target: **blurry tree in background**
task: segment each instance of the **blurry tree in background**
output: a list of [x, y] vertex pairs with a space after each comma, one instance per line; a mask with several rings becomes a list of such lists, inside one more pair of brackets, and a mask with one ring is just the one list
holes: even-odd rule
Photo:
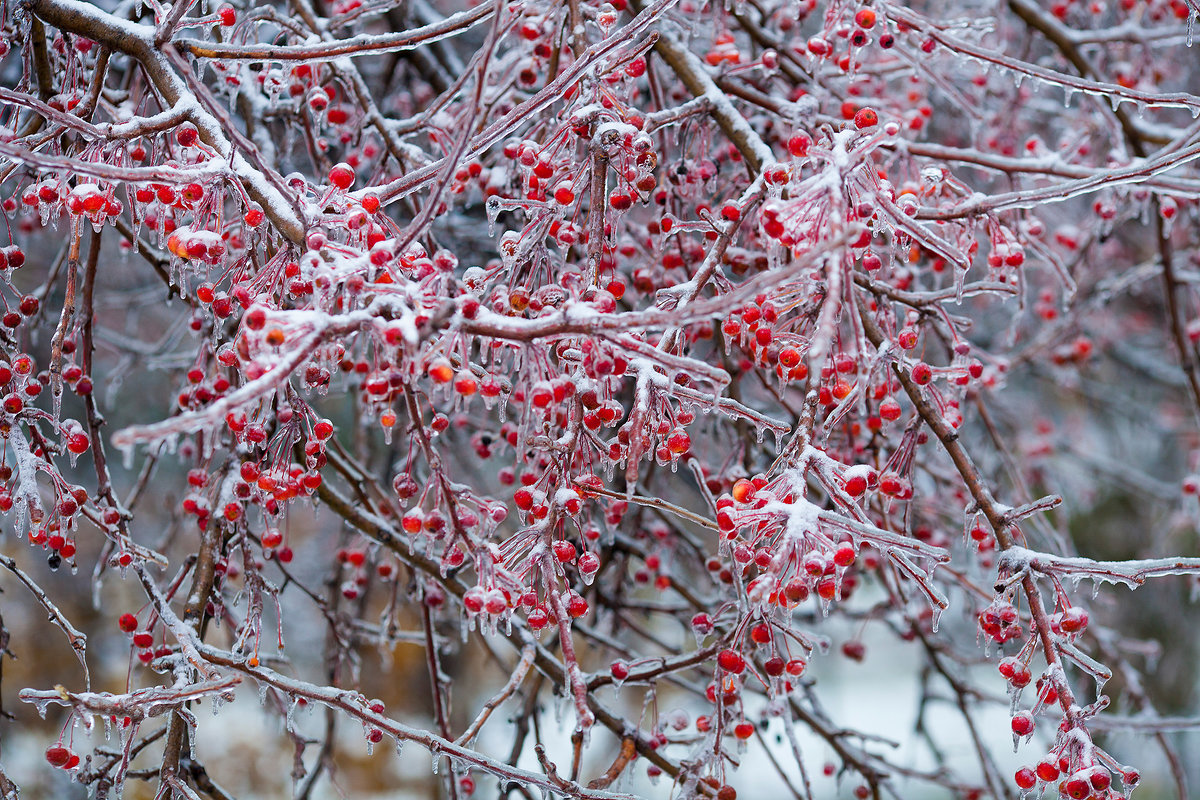
[[[820, 1], [816, 0], [289, 0], [278, 2], [7, 0], [0, 32], [0, 197], [7, 226], [0, 252], [0, 510], [5, 514], [0, 607], [0, 795], [186, 798], [385, 796], [789, 797], [1115, 798], [1144, 782], [1184, 798], [1196, 790], [1194, 608], [1200, 402], [1200, 68], [1191, 41], [1199, 0]], [[918, 669], [883, 673], [921, 700], [915, 723], [848, 726], [829, 705], [828, 662], [846, 672], [899, 652]], [[398, 746], [428, 753], [402, 776], [384, 765]]]

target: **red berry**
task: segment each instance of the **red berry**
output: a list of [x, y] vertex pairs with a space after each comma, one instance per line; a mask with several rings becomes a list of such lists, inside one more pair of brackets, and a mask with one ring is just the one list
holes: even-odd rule
[[1090, 782], [1082, 773], [1078, 773], [1062, 784], [1061, 788], [1064, 793], [1074, 800], [1086, 800], [1092, 793], [1092, 787]]
[[573, 618], [579, 618], [587, 614], [589, 606], [586, 600], [582, 597], [573, 593], [567, 603], [567, 614]]
[[1077, 633], [1086, 628], [1089, 618], [1086, 610], [1078, 606], [1073, 606], [1063, 611], [1059, 623], [1060, 627], [1063, 632], [1072, 634]]
[[118, 624], [121, 630], [127, 633], [132, 633], [137, 629], [138, 621], [136, 617], [130, 613], [125, 613], [118, 619]]
[[563, 563], [571, 562], [575, 560], [577, 553], [575, 545], [569, 541], [563, 540], [553, 542], [552, 549], [557, 560]]
[[194, 125], [190, 123], [185, 123], [176, 129], [175, 134], [176, 141], [183, 147], [190, 147], [196, 144], [199, 138], [198, 131]]
[[731, 649], [724, 649], [718, 656], [718, 664], [722, 670], [739, 675], [745, 668], [745, 658], [738, 651]]
[[1109, 787], [1111, 783], [1111, 775], [1103, 766], [1094, 766], [1089, 773], [1089, 779], [1094, 790], [1099, 793], [1104, 793]]
[[1058, 779], [1060, 772], [1056, 763], [1052, 758], [1048, 757], [1040, 761], [1036, 768], [1037, 777], [1041, 780], [1046, 782], [1050, 782]]
[[452, 366], [449, 360], [444, 358], [437, 358], [428, 365], [427, 372], [430, 377], [435, 383], [442, 384], [450, 383], [453, 379], [455, 374]]
[[342, 163], [338, 163], [331, 168], [329, 174], [329, 179], [332, 184], [341, 190], [345, 190], [354, 184], [355, 176], [355, 172], [348, 164]]
[[1027, 790], [1031, 789], [1037, 784], [1037, 777], [1032, 769], [1027, 767], [1023, 767], [1016, 772], [1015, 777], [1015, 783], [1020, 789]]
[[900, 417], [902, 412], [901, 408], [898, 402], [892, 398], [887, 398], [879, 405], [879, 415], [883, 420], [894, 421]]
[[788, 139], [787, 145], [789, 153], [793, 156], [798, 157], [802, 157], [806, 155], [811, 145], [811, 140], [807, 135], [801, 134], [797, 134]]
[[462, 370], [455, 376], [453, 384], [455, 390], [459, 395], [468, 396], [475, 394], [478, 390], [479, 384], [472, 373], [466, 370]]
[[612, 208], [616, 210], [626, 210], [630, 208], [632, 204], [632, 198], [628, 195], [620, 191], [614, 191], [610, 194], [609, 203]]
[[463, 605], [469, 613], [476, 614], [483, 610], [486, 600], [486, 594], [482, 588], [477, 586], [468, 590], [463, 596]]
[[862, 108], [855, 113], [854, 118], [854, 122], [856, 127], [861, 130], [875, 127], [878, 123], [878, 115], [872, 108]]
[[249, 227], [256, 228], [262, 224], [265, 220], [265, 214], [261, 208], [255, 206], [249, 208], [245, 213], [243, 219], [245, 224]]
[[746, 503], [752, 499], [756, 491], [753, 483], [745, 479], [740, 479], [732, 486], [732, 493], [733, 497], [737, 502]]
[[72, 755], [71, 751], [59, 744], [46, 748], [45, 757], [48, 763], [56, 767], [64, 767], [69, 761]]
[[536, 607], [529, 612], [527, 617], [527, 621], [530, 627], [536, 631], [540, 630], [548, 624], [549, 620], [549, 616], [547, 610], [542, 607]]

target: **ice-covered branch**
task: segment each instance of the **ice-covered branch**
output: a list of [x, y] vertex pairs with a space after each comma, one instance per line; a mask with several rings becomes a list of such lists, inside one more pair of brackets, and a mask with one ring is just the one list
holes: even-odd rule
[[1164, 558], [1118, 561], [1103, 561], [1080, 557], [1063, 557], [1015, 546], [1005, 550], [1001, 557], [998, 565], [1002, 571], [1013, 575], [1029, 571], [1075, 581], [1086, 579], [1099, 583], [1119, 584], [1131, 589], [1141, 585], [1150, 578], [1172, 576], [1193, 576], [1200, 572], [1200, 558]]

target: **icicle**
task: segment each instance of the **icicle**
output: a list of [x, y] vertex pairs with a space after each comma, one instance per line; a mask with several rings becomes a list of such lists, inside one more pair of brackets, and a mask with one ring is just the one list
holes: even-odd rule
[[496, 221], [501, 210], [501, 202], [498, 196], [493, 196], [488, 198], [485, 204], [486, 213], [488, 221], [488, 232], [490, 238], [495, 236]]
[[567, 698], [571, 696], [569, 691], [565, 694], [561, 695], [553, 701], [554, 711], [554, 718], [557, 725], [561, 727], [563, 723], [565, 715], [565, 710], [568, 703]]
[[132, 469], [133, 462], [134, 448], [133, 443], [125, 443], [117, 446], [122, 456], [124, 469], [128, 471]]
[[435, 743], [431, 745], [432, 763], [431, 768], [432, 774], [437, 775], [439, 772], [441, 757], [440, 747]]
[[48, 706], [51, 701], [48, 699], [40, 699], [33, 702], [39, 715], [43, 720], [46, 719]]

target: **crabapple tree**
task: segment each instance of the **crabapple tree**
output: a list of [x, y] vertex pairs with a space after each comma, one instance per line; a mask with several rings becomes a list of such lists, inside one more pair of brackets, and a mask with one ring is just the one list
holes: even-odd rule
[[[1154, 585], [1193, 584], [1200, 407], [1200, 71], [1191, 42], [1198, 0], [278, 0], [274, 2], [7, 0], [0, 30], [0, 303], [0, 509], [4, 514], [4, 616], [0, 622], [4, 740], [36, 741], [37, 763], [0, 768], [0, 798], [56, 787], [101, 798], [269, 796], [205, 750], [230, 719], [199, 712], [233, 702], [263, 718], [281, 783], [301, 798], [327, 796], [403, 746], [432, 754], [426, 791], [442, 797], [812, 797], [1116, 798], [1147, 782], [1187, 797], [1186, 702], [1160, 714], [1152, 672], [1186, 624], [1157, 636], [1124, 626], [1111, 598], [1150, 620]], [[909, 725], [847, 726], [827, 704], [835, 673], [901, 652], [921, 667], [905, 680], [918, 700], [916, 748], [896, 749]], [[1106, 498], [1126, 497], [1130, 524], [1119, 536], [1104, 535]], [[967, 733], [954, 743], [926, 713], [940, 703]], [[22, 660], [55, 647], [68, 656], [14, 679]], [[1105, 735], [1123, 727], [1150, 744]]]

